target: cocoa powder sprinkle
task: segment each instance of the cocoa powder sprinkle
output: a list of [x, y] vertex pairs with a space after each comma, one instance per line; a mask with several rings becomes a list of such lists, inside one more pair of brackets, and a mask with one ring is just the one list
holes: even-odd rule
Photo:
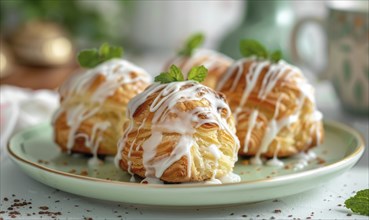
[[39, 209], [44, 210], [48, 210], [50, 208], [46, 206], [42, 206], [40, 207], [39, 208]]

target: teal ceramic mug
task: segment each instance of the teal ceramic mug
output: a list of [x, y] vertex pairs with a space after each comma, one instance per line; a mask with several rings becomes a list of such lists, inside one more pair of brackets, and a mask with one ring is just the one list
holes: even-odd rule
[[325, 21], [315, 17], [310, 17], [304, 18], [297, 23], [293, 31], [291, 43], [292, 57], [303, 66], [307, 63], [298, 55], [297, 39], [303, 27], [309, 24], [319, 25], [327, 37], [328, 62], [324, 73], [320, 74], [320, 78], [325, 78], [331, 80], [344, 109], [352, 113], [369, 116], [369, 24], [368, 1], [335, 1], [327, 4], [328, 12], [328, 16]]

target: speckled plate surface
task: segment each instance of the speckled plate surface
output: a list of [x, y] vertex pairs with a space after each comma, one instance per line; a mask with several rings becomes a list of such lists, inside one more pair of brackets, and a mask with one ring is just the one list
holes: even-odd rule
[[68, 192], [88, 197], [113, 201], [152, 205], [180, 206], [219, 205], [255, 202], [296, 194], [313, 188], [341, 174], [350, 168], [357, 162], [364, 151], [364, 144], [360, 135], [353, 129], [335, 122], [325, 122], [325, 143], [313, 150], [318, 157], [301, 170], [296, 171], [291, 168], [298, 161], [297, 157], [282, 160], [286, 166], [281, 168], [246, 164], [244, 159], [240, 158], [235, 167], [235, 172], [241, 176], [242, 182], [218, 185], [192, 184], [167, 184], [163, 185], [149, 184], [142, 184], [129, 182], [130, 176], [125, 172], [114, 168], [113, 158], [105, 158], [105, 164], [95, 167], [87, 166], [88, 157], [81, 155], [69, 155], [60, 152], [57, 146], [52, 140], [52, 130], [50, 125], [44, 124], [23, 131], [14, 136], [9, 143], [8, 148], [9, 154], [15, 163], [29, 176], [49, 186]]

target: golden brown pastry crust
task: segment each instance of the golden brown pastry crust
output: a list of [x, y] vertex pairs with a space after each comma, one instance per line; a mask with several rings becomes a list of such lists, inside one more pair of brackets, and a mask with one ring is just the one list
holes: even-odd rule
[[221, 77], [227, 70], [229, 66], [233, 63], [232, 59], [226, 56], [215, 51], [208, 50], [202, 49], [197, 49], [191, 57], [178, 57], [170, 60], [164, 68], [165, 72], [168, 68], [169, 70], [170, 65], [174, 64], [182, 70], [184, 74], [187, 74], [193, 66], [194, 67], [204, 65], [208, 70], [208, 74], [202, 84], [211, 88], [215, 89], [217, 83]]
[[[316, 109], [314, 101], [308, 98], [301, 87], [307, 85], [305, 80], [301, 72], [294, 68], [282, 63], [279, 65], [284, 65], [276, 82], [272, 87], [271, 91], [264, 97], [260, 96], [263, 83], [271, 83], [272, 79], [270, 72], [271, 64], [265, 65], [262, 69], [255, 84], [251, 85], [251, 75], [256, 73], [253, 65], [263, 62], [251, 59], [247, 59], [234, 65], [227, 74], [229, 78], [218, 84], [218, 89], [226, 95], [233, 113], [238, 111], [236, 121], [237, 135], [240, 141], [240, 146], [239, 155], [255, 156], [260, 149], [263, 139], [271, 131], [268, 127], [273, 119], [280, 121], [295, 115], [298, 117], [297, 121], [284, 126], [273, 139], [269, 146], [262, 155], [266, 157], [272, 157], [276, 154], [279, 157], [285, 157], [290, 156], [302, 151], [306, 151], [311, 148], [320, 144], [323, 140], [324, 132], [322, 122]], [[247, 87], [252, 88], [247, 99], [242, 107], [241, 99]], [[252, 113], [257, 115], [255, 122], [252, 118]], [[236, 77], [240, 70], [242, 72], [239, 78]], [[250, 138], [246, 138], [248, 132], [250, 132]], [[249, 131], [250, 123], [254, 124]], [[237, 79], [237, 84], [233, 83]]]
[[[97, 74], [92, 81], [92, 82], [84, 92], [78, 92], [68, 91], [68, 88], [64, 88], [65, 91], [61, 92], [61, 106], [58, 113], [55, 116], [53, 125], [54, 131], [54, 141], [58, 144], [62, 151], [69, 152], [74, 152], [88, 154], [93, 154], [91, 147], [85, 145], [87, 142], [86, 137], [91, 138], [93, 137], [94, 129], [94, 125], [101, 123], [108, 123], [109, 125], [104, 131], [97, 130], [93, 141], [97, 141], [97, 137], [103, 137], [98, 144], [97, 151], [97, 155], [115, 155], [117, 151], [117, 143], [123, 132], [122, 129], [123, 125], [126, 120], [126, 111], [129, 100], [147, 87], [149, 83], [145, 80], [140, 79], [129, 83], [123, 83], [115, 90], [113, 94], [109, 96], [102, 102], [92, 102], [91, 98], [98, 89], [104, 86], [107, 80], [106, 76], [102, 74]], [[67, 112], [81, 105], [86, 109], [90, 110], [98, 108], [97, 113], [81, 121], [73, 136], [74, 138], [73, 145], [70, 150], [67, 145], [71, 129], [67, 122]], [[138, 73], [133, 71], [129, 73], [129, 77], [133, 79], [138, 77], [143, 73]]]
[[[218, 178], [224, 176], [232, 171], [237, 156], [238, 146], [238, 141], [235, 135], [235, 130], [233, 118], [226, 109], [219, 109], [221, 116], [229, 130], [222, 128], [216, 123], [205, 123], [194, 129], [190, 137], [193, 142], [189, 154], [186, 154], [166, 168], [162, 175], [159, 177], [162, 181], [175, 183], [178, 182], [188, 182], [209, 180], [213, 177]], [[119, 161], [119, 166], [123, 169], [144, 178], [148, 176], [147, 171], [144, 165], [144, 149], [143, 145], [153, 134], [157, 129], [152, 121], [156, 113], [149, 110], [153, 102], [159, 95], [162, 90], [162, 88], [147, 97], [146, 101], [134, 110], [131, 120], [131, 129], [126, 130], [125, 138], [121, 144], [121, 157]], [[172, 157], [175, 150], [183, 135], [175, 131], [167, 130], [162, 132], [162, 138], [156, 149], [155, 155], [149, 164]], [[206, 98], [198, 100], [185, 100], [177, 102], [172, 109], [176, 110], [169, 112], [167, 116], [175, 121], [177, 119], [183, 120], [179, 114], [192, 111], [200, 107], [207, 108], [211, 108], [211, 103]], [[202, 86], [196, 92], [197, 96], [201, 96], [201, 93], [213, 93], [215, 97], [222, 100], [222, 102], [226, 102], [223, 96], [208, 88]], [[218, 160], [209, 150], [210, 145], [218, 145], [221, 156]], [[210, 116], [205, 113], [199, 114], [199, 118], [206, 119]], [[194, 86], [191, 84], [182, 86], [181, 90]], [[186, 126], [185, 121], [183, 121], [183, 126]], [[177, 126], [173, 121], [173, 126]], [[167, 111], [168, 107], [164, 109]]]

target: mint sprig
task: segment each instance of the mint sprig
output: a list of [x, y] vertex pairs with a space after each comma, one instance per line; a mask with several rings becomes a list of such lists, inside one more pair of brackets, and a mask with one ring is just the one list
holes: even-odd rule
[[207, 68], [205, 68], [202, 64], [201, 66], [195, 67], [192, 68], [188, 74], [188, 80], [193, 80], [198, 82], [202, 82], [204, 81], [206, 77], [208, 72]]
[[[182, 71], [175, 65], [171, 65], [169, 71], [167, 72], [163, 72], [156, 76], [154, 80], [155, 82], [166, 83], [185, 81]], [[191, 80], [199, 82], [202, 82], [206, 78], [208, 70], [203, 66], [196, 66], [198, 67], [193, 67], [188, 74], [188, 76], [187, 80]]]
[[257, 58], [268, 59], [275, 63], [282, 59], [282, 52], [279, 50], [272, 52], [268, 52], [268, 50], [259, 42], [255, 40], [251, 39], [244, 39], [240, 41], [240, 50], [241, 54], [245, 57], [256, 56]]
[[185, 43], [184, 47], [178, 52], [179, 55], [184, 56], [191, 56], [194, 50], [195, 49], [202, 45], [204, 41], [205, 36], [201, 33], [196, 33], [188, 38]]
[[270, 54], [269, 58], [272, 62], [276, 63], [280, 60], [282, 59], [282, 52], [279, 50], [277, 50]]
[[82, 67], [89, 68], [93, 68], [102, 63], [106, 61], [114, 58], [118, 58], [122, 57], [123, 53], [123, 48], [121, 47], [111, 46], [107, 43], [103, 43], [100, 47], [99, 49], [93, 48], [95, 49], [88, 49], [80, 51], [77, 57], [79, 63]]
[[173, 65], [171, 65], [169, 71], [167, 72], [163, 72], [157, 76], [156, 76], [154, 81], [156, 82], [167, 83], [178, 81], [183, 81], [184, 79], [182, 72], [177, 66]]
[[355, 213], [357, 213], [363, 215], [369, 216], [369, 189], [365, 189], [357, 192], [356, 195], [350, 198], [345, 201], [345, 206], [350, 209]]

